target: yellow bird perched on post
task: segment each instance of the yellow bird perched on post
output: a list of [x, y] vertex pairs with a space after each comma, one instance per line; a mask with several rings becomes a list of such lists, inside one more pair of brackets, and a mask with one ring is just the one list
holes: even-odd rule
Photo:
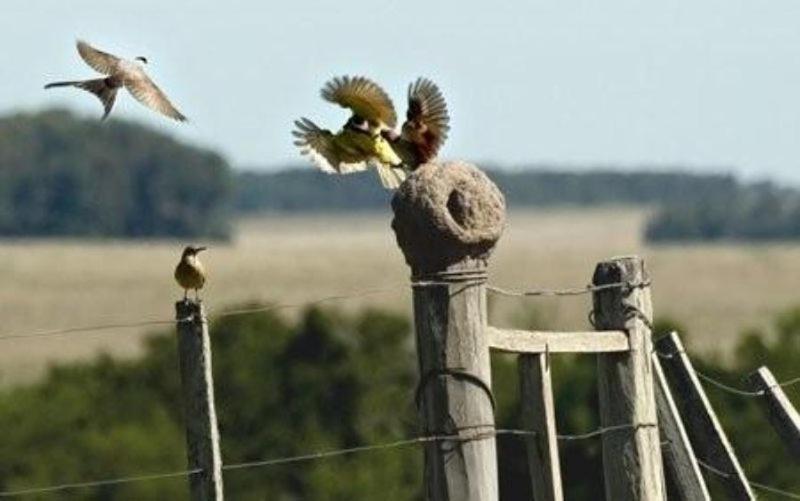
[[184, 300], [186, 300], [190, 289], [195, 291], [196, 297], [199, 301], [199, 289], [202, 289], [206, 280], [206, 273], [204, 268], [197, 255], [206, 249], [206, 247], [198, 247], [188, 246], [184, 248], [180, 261], [175, 269], [174, 277], [177, 282], [184, 290]]
[[362, 171], [371, 166], [375, 167], [383, 186], [388, 189], [396, 189], [405, 178], [407, 170], [411, 170], [434, 157], [447, 135], [449, 119], [445, 102], [437, 86], [427, 79], [419, 79], [409, 87], [409, 108], [406, 121], [398, 134], [395, 130], [397, 118], [394, 106], [385, 91], [373, 82], [363, 77], [346, 77], [333, 78], [322, 90], [322, 98], [350, 109], [353, 113], [341, 131], [335, 134], [319, 127], [309, 119], [303, 118], [295, 122], [297, 129], [292, 133], [296, 138], [295, 144], [322, 170], [329, 173], [347, 174]]

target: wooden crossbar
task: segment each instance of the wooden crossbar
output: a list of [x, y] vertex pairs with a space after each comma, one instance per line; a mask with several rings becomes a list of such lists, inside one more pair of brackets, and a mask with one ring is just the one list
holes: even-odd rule
[[490, 348], [496, 351], [511, 353], [528, 354], [551, 353], [599, 353], [628, 351], [630, 348], [627, 334], [623, 331], [612, 330], [604, 331], [567, 332], [549, 331], [533, 331], [497, 328], [489, 326], [488, 331]]

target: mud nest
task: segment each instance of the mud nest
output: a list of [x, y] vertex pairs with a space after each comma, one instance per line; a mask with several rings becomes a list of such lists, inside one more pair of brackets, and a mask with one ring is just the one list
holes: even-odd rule
[[504, 230], [506, 209], [503, 195], [494, 183], [478, 168], [465, 162], [424, 163], [399, 187], [392, 200], [394, 215], [392, 226], [401, 249], [415, 276], [430, 275], [445, 271], [452, 265], [470, 260], [486, 261]]

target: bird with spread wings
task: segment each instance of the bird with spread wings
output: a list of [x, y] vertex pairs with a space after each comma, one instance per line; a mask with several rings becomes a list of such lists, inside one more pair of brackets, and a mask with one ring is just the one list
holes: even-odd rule
[[79, 55], [94, 70], [106, 76], [102, 78], [76, 81], [64, 81], [56, 82], [45, 85], [45, 89], [57, 87], [75, 87], [90, 92], [99, 98], [104, 108], [103, 120], [107, 117], [113, 108], [118, 90], [124, 86], [134, 98], [149, 108], [177, 121], [184, 121], [188, 119], [170, 102], [165, 93], [145, 74], [142, 64], [147, 64], [147, 58], [139, 56], [132, 61], [121, 58], [97, 49], [79, 39], [76, 44]]
[[407, 170], [414, 170], [417, 166], [434, 158], [446, 139], [449, 128], [449, 118], [445, 101], [437, 86], [429, 80], [421, 78], [409, 86], [407, 118], [400, 131], [396, 133], [397, 117], [393, 104], [384, 90], [366, 77], [337, 77], [327, 83], [321, 92], [323, 99], [351, 110], [352, 114], [340, 131], [336, 133], [321, 128], [306, 117], [296, 121], [295, 144], [318, 167], [327, 173], [346, 174], [362, 171], [371, 166], [375, 168], [384, 187], [388, 189], [396, 189], [405, 178]]

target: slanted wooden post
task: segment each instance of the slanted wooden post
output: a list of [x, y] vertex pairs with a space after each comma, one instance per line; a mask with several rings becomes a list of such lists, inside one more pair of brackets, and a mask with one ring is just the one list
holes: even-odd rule
[[563, 501], [563, 495], [559, 459], [549, 354], [519, 355], [520, 390], [522, 405], [522, 416], [525, 430], [535, 431], [536, 435], [525, 437], [530, 477], [535, 501]]
[[202, 470], [189, 476], [190, 498], [194, 501], [223, 501], [222, 465], [214, 397], [212, 369], [211, 349], [207, 323], [202, 303], [189, 300], [183, 300], [176, 303], [176, 313], [181, 381], [184, 400], [188, 465], [189, 470]]
[[711, 498], [691, 444], [671, 393], [657, 354], [653, 354], [652, 358], [655, 377], [655, 385], [658, 417], [661, 435], [666, 443], [662, 444], [663, 457], [667, 484], [679, 501], [709, 501]]
[[673, 332], [657, 341], [658, 352], [663, 355], [662, 366], [675, 391], [673, 395], [682, 404], [683, 414], [688, 423], [687, 429], [702, 461], [726, 475], [719, 479], [733, 500], [753, 500], [755, 497], [731, 445], [710, 404], [677, 333]]
[[443, 440], [427, 443], [425, 449], [425, 498], [430, 501], [498, 501], [498, 487], [493, 405], [485, 288], [487, 260], [504, 227], [505, 215], [504, 199], [494, 184], [475, 167], [462, 163], [424, 164], [410, 176], [397, 191], [391, 203], [395, 214], [392, 224], [399, 245], [412, 270], [414, 319], [420, 376], [417, 392], [420, 419], [427, 435], [459, 436], [454, 440]]
[[605, 476], [606, 499], [617, 501], [652, 500], [660, 501], [666, 498], [664, 484], [654, 387], [654, 377], [651, 360], [652, 344], [651, 335], [652, 307], [650, 298], [649, 279], [642, 260], [637, 257], [622, 257], [598, 264], [593, 277], [593, 285], [624, 283], [628, 286], [610, 288], [596, 291], [593, 296], [595, 327], [599, 330], [625, 330], [629, 335], [630, 351], [621, 353], [607, 353], [598, 356], [598, 371], [601, 421], [603, 427], [621, 427], [621, 429], [606, 432], [603, 436], [603, 461]]
[[763, 395], [759, 399], [763, 410], [789, 453], [793, 456], [796, 461], [800, 461], [800, 415], [777, 382], [770, 370], [766, 367], [762, 367], [748, 377], [755, 391], [762, 391]]

